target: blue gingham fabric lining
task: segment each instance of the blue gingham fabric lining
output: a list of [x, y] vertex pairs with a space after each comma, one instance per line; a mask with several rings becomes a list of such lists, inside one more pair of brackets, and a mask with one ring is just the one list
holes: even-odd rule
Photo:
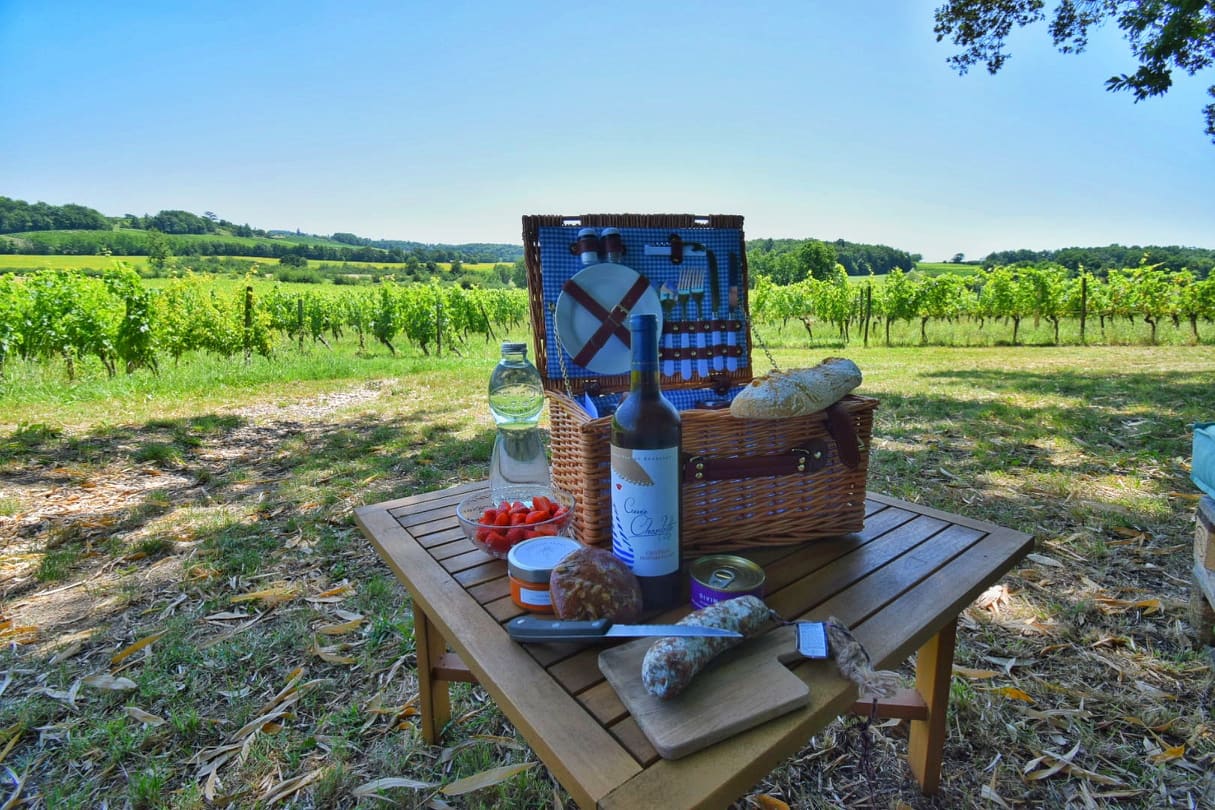
[[[625, 249], [622, 263], [647, 277], [656, 290], [664, 281], [674, 288], [684, 267], [704, 267], [706, 286], [708, 282], [707, 256], [685, 254], [682, 265], [673, 264], [668, 256], [645, 256], [645, 245], [667, 243], [671, 234], [677, 234], [686, 243], [695, 242], [714, 252], [717, 260], [721, 302], [726, 303], [729, 275], [729, 253], [734, 252], [739, 258], [740, 275], [743, 250], [740, 231], [733, 229], [705, 229], [619, 228]], [[562, 379], [561, 361], [557, 353], [563, 353], [569, 379], [594, 378], [594, 373], [575, 365], [556, 339], [554, 321], [555, 304], [566, 281], [583, 268], [580, 258], [569, 251], [576, 239], [580, 226], [541, 226], [538, 233], [540, 252], [546, 338], [550, 350], [545, 375], [551, 379]], [[706, 391], [669, 389], [663, 392], [680, 411], [689, 408], [706, 397]], [[705, 301], [712, 297], [707, 291]]]

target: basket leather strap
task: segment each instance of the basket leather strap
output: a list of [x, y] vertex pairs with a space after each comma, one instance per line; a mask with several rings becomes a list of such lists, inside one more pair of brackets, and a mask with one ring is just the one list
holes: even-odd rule
[[736, 457], [686, 456], [683, 467], [683, 481], [687, 483], [718, 480], [740, 479], [813, 473], [825, 467], [829, 460], [829, 449], [826, 441], [820, 437], [808, 441], [783, 453], [741, 458]]
[[605, 308], [572, 279], [563, 284], [563, 290], [592, 314], [602, 322], [599, 327], [573, 358], [575, 365], [586, 366], [614, 334], [623, 342], [626, 347], [631, 347], [631, 336], [624, 324], [632, 308], [650, 286], [645, 276], [639, 276], [620, 301], [610, 311]]
[[842, 463], [850, 469], [855, 470], [861, 464], [861, 446], [853, 420], [849, 412], [838, 402], [833, 404], [826, 409], [827, 421], [827, 429], [835, 442], [838, 455]]

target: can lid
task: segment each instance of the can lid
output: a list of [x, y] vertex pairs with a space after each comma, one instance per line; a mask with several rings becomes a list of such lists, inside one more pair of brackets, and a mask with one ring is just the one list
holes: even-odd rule
[[580, 548], [581, 544], [576, 539], [560, 536], [536, 538], [524, 541], [512, 547], [508, 553], [507, 562], [510, 575], [525, 582], [538, 583], [547, 583], [553, 567], [570, 553]]
[[748, 559], [734, 555], [719, 554], [702, 557], [694, 561], [690, 568], [692, 580], [715, 591], [729, 593], [742, 593], [763, 586], [766, 578], [762, 567]]

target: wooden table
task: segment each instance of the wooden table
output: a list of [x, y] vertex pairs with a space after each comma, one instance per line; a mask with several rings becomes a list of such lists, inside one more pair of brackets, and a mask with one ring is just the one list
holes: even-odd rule
[[[476, 549], [464, 536], [453, 513], [457, 501], [485, 484], [476, 483], [360, 508], [355, 517], [365, 535], [413, 597], [423, 737], [434, 744], [450, 719], [449, 682], [478, 681], [581, 808], [724, 807], [747, 791], [842, 712], [872, 709], [828, 661], [803, 661], [793, 669], [810, 686], [810, 704], [687, 757], [671, 761], [660, 758], [598, 669], [599, 646], [523, 645], [511, 642], [501, 624], [523, 612], [510, 601], [505, 564]], [[800, 545], [743, 553], [764, 566], [767, 574], [766, 603], [785, 618], [824, 619], [831, 614], [850, 626], [878, 668], [894, 668], [916, 653], [916, 688], [879, 705], [878, 714], [910, 719], [909, 764], [925, 793], [937, 790], [946, 731], [946, 715], [958, 614], [1033, 548], [1028, 534], [870, 493], [862, 532]], [[654, 618], [673, 622], [686, 608]]]

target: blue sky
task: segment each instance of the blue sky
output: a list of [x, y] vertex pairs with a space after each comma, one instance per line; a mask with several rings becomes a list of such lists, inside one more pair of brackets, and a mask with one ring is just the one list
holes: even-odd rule
[[981, 68], [961, 78], [945, 64], [953, 49], [932, 35], [934, 0], [830, 2], [468, 2], [61, 2], [0, 0], [0, 195], [59, 204], [77, 201], [113, 215], [179, 208], [263, 227], [435, 242], [520, 242], [520, 216], [539, 213], [674, 212], [743, 214], [748, 237], [809, 237], [883, 243], [941, 261], [959, 251], [974, 259], [998, 249], [1125, 244], [1215, 245], [1215, 147], [1203, 132], [1202, 109], [1213, 75], [1178, 76], [1169, 95], [1135, 104], [1129, 95], [1105, 92], [1104, 79], [1135, 69], [1126, 43], [1113, 25], [1095, 34], [1085, 55], [1054, 52], [1044, 25], [1013, 35], [1009, 63], [994, 77]]

